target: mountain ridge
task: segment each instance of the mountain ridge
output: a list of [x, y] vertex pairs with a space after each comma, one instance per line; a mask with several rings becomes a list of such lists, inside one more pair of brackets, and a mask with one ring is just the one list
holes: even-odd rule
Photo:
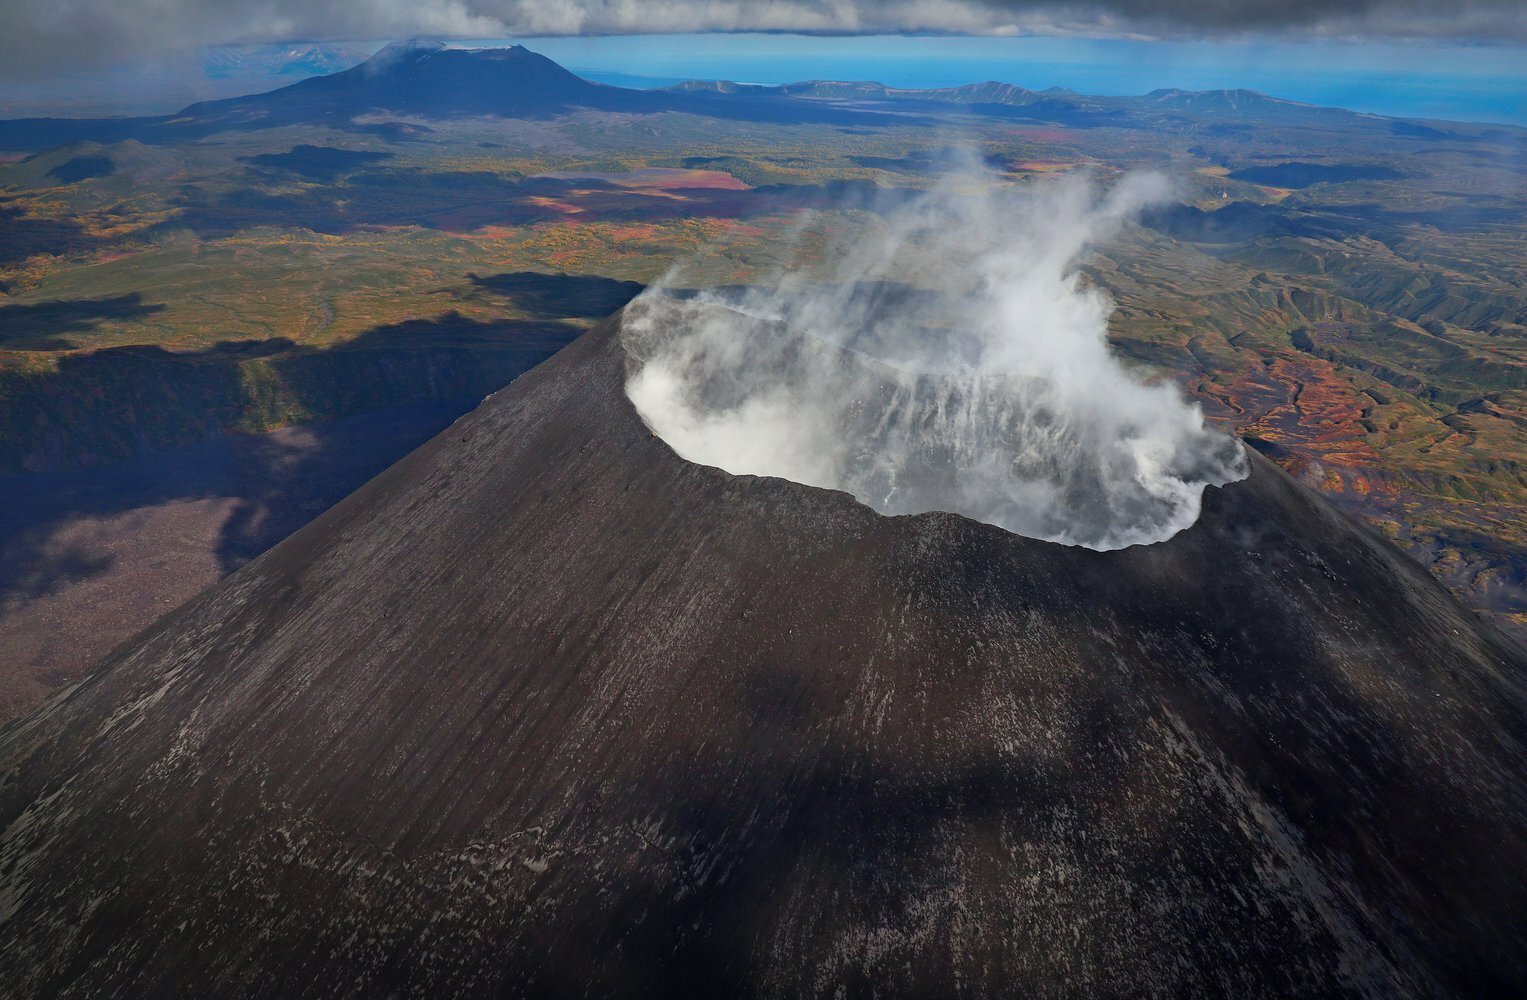
[[1246, 90], [1158, 90], [1139, 97], [1089, 96], [1054, 87], [1039, 92], [996, 81], [925, 90], [890, 87], [877, 82], [820, 80], [771, 85], [696, 80], [652, 91], [593, 83], [521, 45], [495, 49], [455, 49], [437, 42], [415, 41], [390, 44], [359, 65], [325, 76], [315, 76], [260, 94], [194, 103], [173, 114], [152, 117], [92, 119], [37, 118], [0, 121], [0, 150], [35, 151], [73, 141], [109, 142], [132, 138], [147, 142], [191, 139], [225, 130], [271, 128], [300, 123], [353, 129], [357, 118], [383, 113], [430, 118], [472, 117], [547, 118], [582, 110], [643, 114], [674, 112], [740, 120], [820, 122], [830, 124], [907, 124], [914, 115], [938, 115], [949, 109], [1082, 127], [1144, 125], [1159, 120], [1162, 110], [1214, 119], [1272, 115], [1293, 125], [1388, 128], [1424, 121], [1365, 114], [1289, 101]]

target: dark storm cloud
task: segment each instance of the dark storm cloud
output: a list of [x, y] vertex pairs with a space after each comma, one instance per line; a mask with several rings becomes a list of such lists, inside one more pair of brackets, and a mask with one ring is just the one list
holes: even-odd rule
[[1520, 0], [1462, 0], [1444, 5], [1418, 0], [1100, 0], [1084, 3], [1056, 3], [1037, 0], [357, 0], [335, 3], [281, 0], [0, 0], [0, 74], [16, 76], [153, 57], [202, 45], [304, 39], [377, 39], [409, 36], [484, 37], [707, 31], [792, 31], [816, 33], [937, 32], [984, 34], [1058, 34], [1177, 36], [1263, 33], [1372, 38], [1420, 37], [1527, 42], [1527, 6]]

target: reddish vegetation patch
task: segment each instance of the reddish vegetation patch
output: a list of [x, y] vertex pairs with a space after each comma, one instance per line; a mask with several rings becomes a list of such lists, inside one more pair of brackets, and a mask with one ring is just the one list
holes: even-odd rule
[[722, 171], [690, 170], [682, 172], [683, 176], [676, 176], [668, 181], [660, 181], [630, 186], [655, 187], [667, 190], [725, 190], [736, 191], [751, 190], [750, 185]]
[[659, 236], [662, 231], [660, 227], [654, 224], [615, 227], [608, 230], [608, 236], [613, 239], [620, 240], [640, 240], [653, 239]]
[[760, 236], [765, 235], [767, 231], [762, 228], [744, 223], [736, 220], [726, 220], [725, 225], [727, 232], [737, 235], [754, 236]]
[[564, 223], [574, 216], [578, 222], [610, 222], [625, 226], [643, 226], [680, 219], [708, 219], [723, 220], [775, 218], [821, 202], [823, 195], [817, 187], [754, 189], [719, 171], [654, 169], [626, 174], [543, 176], [528, 180], [503, 197], [424, 217], [419, 223], [459, 236], [502, 233], [511, 228], [536, 228]]
[[1367, 439], [1362, 421], [1368, 399], [1337, 374], [1333, 365], [1319, 359], [1278, 359], [1245, 368], [1224, 392], [1210, 389], [1192, 391], [1213, 423], [1258, 441], [1258, 447], [1304, 483], [1324, 492], [1358, 498], [1395, 495], [1401, 489], [1380, 466], [1380, 456]]
[[[1267, 450], [1267, 454], [1289, 473], [1309, 486], [1328, 494], [1345, 495], [1354, 500], [1382, 496], [1392, 499], [1399, 496], [1403, 489], [1381, 470], [1336, 465], [1323, 458], [1316, 458], [1302, 451], [1274, 448]], [[1359, 509], [1360, 514], [1382, 513], [1384, 508], [1377, 507], [1371, 510]]]
[[1341, 377], [1330, 363], [1317, 359], [1276, 358], [1269, 364], [1247, 368], [1229, 387], [1229, 402], [1241, 411], [1237, 424], [1242, 432], [1286, 445], [1294, 445], [1327, 461], [1349, 466], [1377, 464], [1379, 456], [1367, 439], [1362, 421], [1368, 400]]
[[491, 225], [487, 225], [469, 232], [450, 231], [450, 235], [475, 240], [497, 240], [513, 238], [519, 232], [514, 227]]
[[[577, 214], [584, 211], [583, 207], [572, 200], [547, 197], [532, 197], [526, 200], [528, 204], [544, 208], [564, 214]], [[591, 192], [579, 191], [574, 191], [570, 193], [574, 198], [586, 196]]]

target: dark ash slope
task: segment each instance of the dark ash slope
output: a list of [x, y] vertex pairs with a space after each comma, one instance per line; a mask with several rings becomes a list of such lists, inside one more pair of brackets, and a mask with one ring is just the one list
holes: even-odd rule
[[613, 324], [605, 324], [141, 639], [86, 682], [0, 734], [0, 979], [14, 995], [441, 996], [460, 994], [674, 996], [1157, 994], [1456, 994], [1524, 989], [1523, 661], [1415, 566], [1258, 458], [1249, 481], [1209, 493], [1202, 522], [1165, 544], [1102, 553], [1028, 540], [951, 515], [882, 518], [843, 495], [686, 465], [644, 429], [620, 390], [624, 359]]

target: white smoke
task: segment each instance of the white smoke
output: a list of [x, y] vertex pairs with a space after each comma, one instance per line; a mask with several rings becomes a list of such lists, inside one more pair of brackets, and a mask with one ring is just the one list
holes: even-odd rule
[[1085, 286], [1074, 264], [1087, 247], [1111, 236], [1142, 207], [1165, 196], [1168, 184], [1159, 174], [1126, 175], [1103, 194], [1093, 178], [1073, 176], [1020, 189], [968, 168], [878, 214], [869, 234], [830, 247], [825, 275], [808, 275], [792, 267], [746, 289], [677, 292], [674, 273], [628, 306], [622, 334], [629, 354], [628, 395], [648, 426], [685, 459], [739, 474], [766, 475], [846, 491], [883, 514], [953, 511], [1023, 535], [1102, 550], [1162, 541], [1195, 523], [1204, 488], [1245, 478], [1248, 466], [1239, 442], [1206, 428], [1201, 412], [1167, 383], [1149, 384], [1129, 374], [1110, 353], [1105, 334], [1112, 303], [1101, 291]]

